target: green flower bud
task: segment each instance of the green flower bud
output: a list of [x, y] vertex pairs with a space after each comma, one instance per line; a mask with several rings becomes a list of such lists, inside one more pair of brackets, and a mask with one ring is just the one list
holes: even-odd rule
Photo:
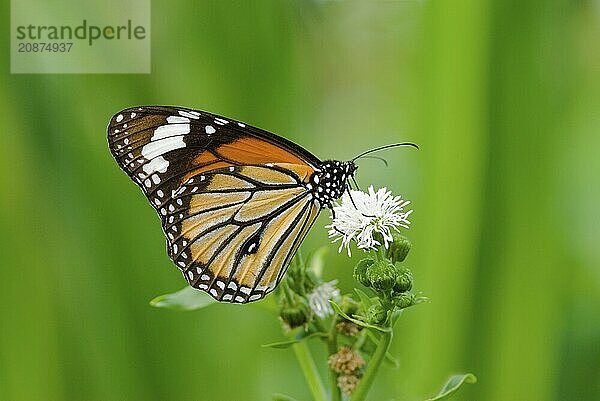
[[375, 260], [371, 258], [366, 258], [359, 261], [355, 267], [353, 276], [358, 282], [365, 286], [370, 286], [370, 282], [367, 278], [367, 271], [370, 266], [375, 263]]
[[402, 293], [412, 290], [412, 285], [413, 279], [412, 272], [406, 266], [401, 266], [396, 262], [395, 266], [397, 274], [395, 283], [394, 287], [394, 291], [398, 293]]
[[414, 294], [410, 293], [401, 293], [403, 294], [398, 294], [395, 298], [396, 304], [399, 309], [403, 309], [412, 306], [414, 303], [415, 298]]
[[280, 313], [280, 316], [284, 323], [288, 325], [292, 329], [304, 325], [307, 321], [307, 315], [303, 307], [295, 306], [290, 307], [283, 307]]
[[346, 315], [351, 316], [356, 313], [359, 307], [359, 304], [351, 297], [347, 295], [344, 295], [339, 305], [341, 309]]
[[374, 324], [378, 325], [384, 323], [387, 317], [387, 312], [380, 304], [376, 304], [371, 306], [368, 310], [366, 315], [366, 319], [367, 323]]
[[393, 240], [390, 244], [388, 249], [386, 255], [389, 258], [394, 262], [401, 262], [405, 259], [411, 248], [411, 243], [409, 239], [403, 235], [399, 233], [394, 231], [392, 234]]
[[390, 261], [386, 260], [379, 260], [369, 267], [366, 274], [367, 278], [371, 285], [374, 289], [382, 291], [389, 290], [393, 288], [395, 284], [397, 274], [394, 265]]

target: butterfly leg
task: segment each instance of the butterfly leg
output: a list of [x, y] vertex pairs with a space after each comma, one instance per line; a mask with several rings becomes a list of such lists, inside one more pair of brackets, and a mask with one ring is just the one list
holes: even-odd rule
[[[358, 210], [358, 209], [355, 203], [350, 190], [349, 186], [346, 186], [346, 189], [352, 203], [355, 209]], [[368, 215], [361, 212], [361, 214], [365, 217], [373, 218], [376, 216], [372, 215]]]
[[[331, 210], [332, 216], [333, 221], [337, 220], [336, 219], [335, 211], [332, 204], [330, 203], [326, 206]], [[332, 224], [332, 228], [339, 233], [343, 235], [345, 235], [345, 233], [340, 230]]]

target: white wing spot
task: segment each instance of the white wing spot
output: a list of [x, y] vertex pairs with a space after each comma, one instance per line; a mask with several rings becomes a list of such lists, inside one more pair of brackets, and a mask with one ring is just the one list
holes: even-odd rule
[[242, 127], [242, 128], [246, 126], [244, 123], [238, 122], [238, 124], [237, 122], [238, 126]]
[[216, 284], [222, 291], [225, 287], [225, 283], [222, 281], [216, 281]]
[[215, 133], [216, 131], [216, 130], [213, 126], [209, 125], [208, 124], [205, 128], [205, 132], [209, 135]]
[[218, 296], [218, 295], [217, 291], [213, 288], [210, 289], [210, 294], [212, 294], [214, 296]]
[[120, 114], [116, 117], [116, 122], [121, 122], [123, 120], [123, 116], [124, 115]]
[[190, 117], [188, 118], [198, 119], [200, 115], [200, 113], [193, 111], [185, 111], [181, 110], [177, 112], [184, 117]]
[[177, 116], [170, 116], [166, 119], [169, 124], [184, 123], [188, 123], [190, 122], [189, 118], [185, 117]]
[[134, 118], [136, 115], [135, 111], [134, 113], [133, 111], [130, 116], [132, 118]]
[[205, 274], [204, 274], [199, 278], [204, 281], [211, 279], [210, 278], [210, 276], [209, 276]]
[[[155, 140], [154, 136], [151, 141], [143, 147], [141, 152], [142, 156], [148, 159], [153, 159], [158, 156], [160, 156], [169, 152], [177, 149], [186, 147], [183, 137], [179, 136], [174, 136], [172, 137], [161, 137], [165, 139]], [[173, 125], [170, 127], [178, 127], [178, 125]], [[156, 137], [156, 130], [155, 135]]]
[[260, 294], [255, 294], [249, 297], [249, 301], [252, 301], [260, 299], [263, 296]]
[[142, 168], [147, 174], [151, 174], [156, 172], [165, 173], [170, 163], [162, 156], [158, 156], [151, 160], [150, 162], [143, 165]]

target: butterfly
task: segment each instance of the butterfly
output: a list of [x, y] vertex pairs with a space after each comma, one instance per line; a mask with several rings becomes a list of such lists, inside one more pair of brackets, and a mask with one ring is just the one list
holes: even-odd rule
[[327, 208], [348, 189], [348, 181], [357, 171], [356, 159], [371, 151], [366, 152], [349, 161], [321, 160], [305, 149], [284, 138], [244, 123], [207, 112], [178, 107], [160, 106], [142, 106], [122, 110], [112, 117], [108, 126], [108, 141], [110, 150], [121, 169], [140, 187], [160, 217], [167, 242], [168, 256], [181, 271], [191, 287], [207, 292], [218, 301], [240, 303], [256, 301], [273, 291], [281, 280], [292, 258], [322, 209]]

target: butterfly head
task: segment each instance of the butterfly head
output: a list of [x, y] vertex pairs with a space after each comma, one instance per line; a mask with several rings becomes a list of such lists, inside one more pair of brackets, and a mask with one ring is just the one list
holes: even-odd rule
[[352, 161], [345, 162], [334, 160], [326, 160], [320, 165], [320, 169], [312, 175], [308, 187], [312, 192], [317, 200], [324, 206], [330, 205], [332, 201], [341, 197], [347, 187], [348, 179], [352, 177], [357, 169], [357, 165]]

